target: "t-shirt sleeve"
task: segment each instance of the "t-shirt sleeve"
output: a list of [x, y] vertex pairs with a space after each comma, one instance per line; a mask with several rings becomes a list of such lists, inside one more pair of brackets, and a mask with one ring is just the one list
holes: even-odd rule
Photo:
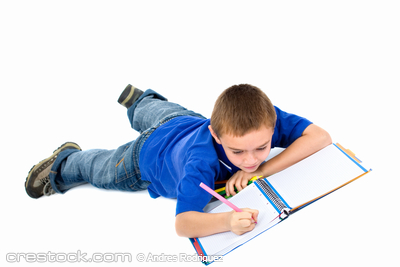
[[202, 182], [211, 188], [214, 188], [214, 183], [216, 175], [217, 169], [217, 164], [210, 166], [209, 162], [207, 162], [200, 160], [196, 160], [187, 163], [184, 176], [180, 181], [177, 190], [177, 198], [176, 215], [183, 212], [192, 211], [203, 212], [203, 208], [208, 204], [212, 197], [210, 194], [200, 187], [200, 183]]
[[279, 147], [286, 148], [294, 142], [298, 138], [302, 135], [303, 132], [312, 122], [300, 116], [293, 114], [285, 112], [276, 107], [275, 108], [277, 118], [273, 136], [272, 139], [272, 143], [271, 147]]

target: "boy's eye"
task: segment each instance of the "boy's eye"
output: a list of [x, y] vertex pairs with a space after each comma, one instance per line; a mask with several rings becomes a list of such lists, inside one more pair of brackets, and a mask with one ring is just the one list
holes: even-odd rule
[[243, 152], [244, 151], [233, 151], [233, 154], [239, 154]]
[[264, 150], [268, 147], [265, 146], [265, 147], [260, 148], [256, 149], [262, 151], [260, 150]]

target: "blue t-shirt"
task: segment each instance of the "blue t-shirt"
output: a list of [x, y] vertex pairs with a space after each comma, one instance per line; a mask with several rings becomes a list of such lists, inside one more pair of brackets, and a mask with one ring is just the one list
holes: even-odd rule
[[[177, 199], [176, 214], [188, 211], [195, 211], [202, 212], [204, 207], [211, 200], [211, 195], [198, 185], [202, 182], [214, 189], [214, 181], [228, 179], [239, 169], [228, 160], [221, 145], [217, 144], [209, 131], [210, 120], [189, 116], [180, 116], [162, 125], [153, 132], [143, 145], [140, 154], [139, 163], [142, 179], [152, 182], [148, 188], [150, 196], [156, 198], [160, 196]], [[311, 122], [299, 116], [282, 111], [276, 107], [277, 120], [270, 148], [277, 147], [286, 148], [297, 139]]]

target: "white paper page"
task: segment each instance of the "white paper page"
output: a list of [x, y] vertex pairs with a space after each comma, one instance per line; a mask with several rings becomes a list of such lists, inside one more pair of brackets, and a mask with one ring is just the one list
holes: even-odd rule
[[366, 172], [342, 152], [342, 151], [332, 144], [298, 163], [282, 171], [267, 178], [270, 183], [287, 203], [292, 208], [296, 207], [321, 196], [359, 176]]
[[[204, 237], [198, 239], [207, 255], [224, 255], [236, 247], [244, 243], [279, 222], [279, 219], [271, 223], [270, 222], [279, 214], [268, 201], [254, 183], [245, 188], [238, 194], [228, 200], [239, 208], [247, 208], [256, 209], [259, 211], [258, 222], [255, 228], [251, 231], [239, 236], [231, 232], [226, 232]], [[209, 212], [214, 213], [231, 211], [232, 209], [226, 205], [222, 204]]]

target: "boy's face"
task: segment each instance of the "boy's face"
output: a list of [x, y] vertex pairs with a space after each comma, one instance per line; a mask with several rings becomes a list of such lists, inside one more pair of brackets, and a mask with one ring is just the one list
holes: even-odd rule
[[271, 142], [273, 133], [273, 129], [265, 127], [260, 128], [262, 129], [252, 131], [240, 137], [236, 137], [226, 134], [220, 137], [217, 136], [209, 125], [210, 132], [218, 144], [221, 144], [230, 162], [245, 172], [250, 173], [256, 171], [258, 168], [268, 156], [271, 148]]

